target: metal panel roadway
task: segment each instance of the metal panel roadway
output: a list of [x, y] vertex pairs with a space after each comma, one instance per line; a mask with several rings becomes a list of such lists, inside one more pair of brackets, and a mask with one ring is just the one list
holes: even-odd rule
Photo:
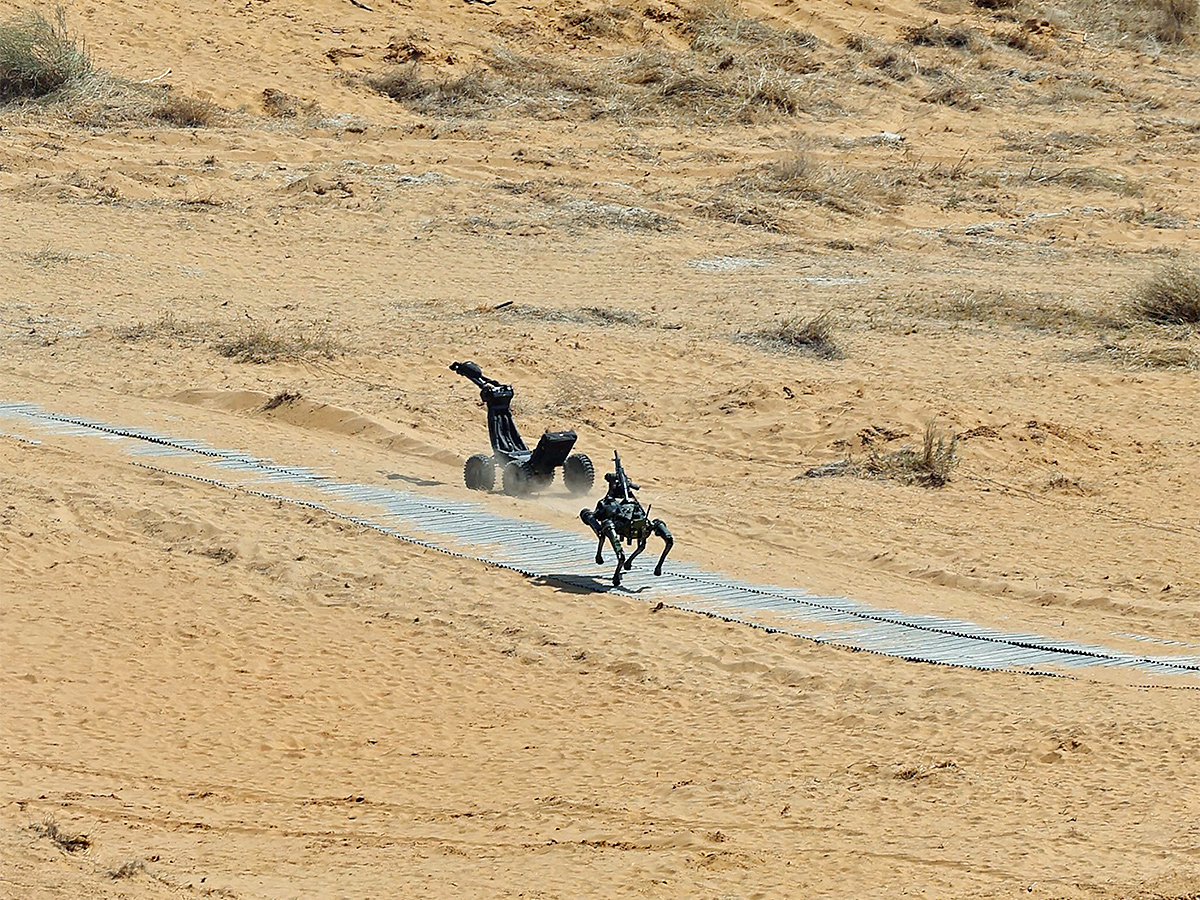
[[[496, 515], [478, 503], [450, 499], [401, 488], [343, 482], [307, 468], [284, 466], [238, 451], [215, 448], [198, 441], [46, 411], [33, 404], [0, 402], [0, 424], [31, 434], [0, 429], [0, 435], [36, 443], [33, 433], [103, 437], [140, 456], [200, 458], [213, 476], [155, 466], [149, 468], [275, 500], [306, 506], [427, 548], [515, 570], [527, 576], [577, 589], [612, 590], [669, 606], [837, 646], [916, 661], [993, 670], [1054, 674], [1098, 668], [1125, 667], [1145, 675], [1170, 676], [1171, 683], [1200, 686], [1200, 655], [1139, 655], [1109, 647], [1068, 642], [1034, 634], [1009, 633], [956, 619], [876, 608], [848, 598], [816, 596], [795, 587], [749, 583], [684, 563], [673, 563], [657, 578], [635, 567], [619, 589], [591, 574], [595, 543], [589, 531], [567, 532], [542, 523]], [[279, 492], [290, 487], [319, 500]]]

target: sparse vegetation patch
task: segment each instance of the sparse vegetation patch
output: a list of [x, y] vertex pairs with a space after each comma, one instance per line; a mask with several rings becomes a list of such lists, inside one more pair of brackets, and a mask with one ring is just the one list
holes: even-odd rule
[[824, 312], [814, 317], [793, 316], [783, 319], [773, 327], [745, 335], [745, 339], [775, 348], [804, 352], [822, 359], [830, 360], [843, 358], [845, 354], [835, 341], [832, 331], [832, 318], [829, 312]]
[[91, 843], [88, 837], [82, 834], [69, 834], [60, 828], [53, 818], [48, 818], [39, 824], [30, 824], [30, 829], [40, 836], [48, 838], [63, 851], [69, 853], [77, 853], [88, 849]]
[[894, 451], [885, 451], [872, 448], [864, 461], [856, 462], [848, 458], [810, 468], [799, 477], [806, 478], [849, 475], [866, 478], [888, 479], [930, 487], [941, 487], [949, 481], [952, 472], [959, 462], [957, 451], [958, 434], [951, 434], [948, 438], [940, 432], [935, 422], [931, 421], [926, 428], [921, 448], [906, 446]]
[[327, 335], [318, 331], [307, 333], [294, 329], [250, 328], [235, 336], [217, 340], [213, 346], [218, 353], [237, 362], [260, 364], [284, 360], [297, 360], [314, 357], [334, 358], [341, 350]]
[[64, 7], [58, 7], [53, 22], [38, 12], [23, 13], [0, 23], [0, 105], [21, 104], [23, 109], [34, 110], [43, 115], [54, 112], [77, 124], [93, 127], [106, 127], [117, 123], [135, 121], [164, 123], [180, 127], [201, 127], [216, 124], [228, 114], [216, 104], [174, 93], [169, 86], [131, 82], [94, 68], [83, 41], [71, 34], [67, 26]]
[[145, 862], [139, 858], [134, 858], [127, 861], [115, 868], [108, 871], [107, 875], [111, 879], [118, 880], [132, 877], [145, 869]]
[[[820, 68], [809, 52], [820, 43], [813, 35], [738, 16], [730, 8], [719, 4], [698, 11], [681, 26], [692, 44], [688, 50], [642, 49], [592, 61], [522, 55], [505, 49], [491, 50], [477, 68], [464, 75], [424, 77], [415, 61], [366, 78], [367, 86], [424, 114], [484, 116], [502, 107], [511, 110], [514, 106], [535, 117], [571, 115], [584, 120], [604, 116], [660, 119], [665, 110], [686, 121], [707, 124], [756, 122], [766, 118], [797, 114], [806, 105], [811, 92], [802, 77]], [[625, 27], [625, 20], [608, 6], [595, 11], [566, 14], [572, 28], [596, 35], [615, 33]]]

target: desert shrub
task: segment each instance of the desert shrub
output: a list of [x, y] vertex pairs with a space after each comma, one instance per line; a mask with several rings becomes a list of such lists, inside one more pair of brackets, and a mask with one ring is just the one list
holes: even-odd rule
[[772, 327], [748, 335], [749, 338], [773, 347], [804, 352], [822, 359], [839, 359], [845, 356], [833, 337], [832, 316], [826, 311], [814, 317], [792, 316], [784, 319]]
[[365, 82], [374, 90], [408, 106], [427, 111], [451, 109], [463, 109], [482, 104], [501, 95], [499, 86], [485, 69], [476, 69], [461, 76], [443, 79], [421, 77], [419, 64], [414, 62], [393, 68], [385, 73], [368, 77]]
[[341, 350], [330, 338], [321, 333], [306, 334], [298, 330], [286, 330], [262, 328], [252, 328], [234, 336], [221, 338], [214, 343], [213, 348], [221, 355], [237, 362], [260, 364], [282, 360], [297, 360], [314, 357], [332, 358]]
[[224, 112], [222, 108], [212, 102], [196, 98], [179, 95], [168, 92], [162, 99], [152, 107], [151, 116], [155, 119], [177, 127], [186, 128], [206, 127], [219, 124]]
[[952, 433], [948, 439], [940, 433], [935, 421], [931, 420], [926, 426], [921, 447], [904, 446], [894, 451], [871, 450], [867, 458], [861, 465], [861, 474], [870, 477], [886, 478], [931, 487], [940, 487], [947, 483], [953, 470], [959, 462], [957, 451], [958, 436]]
[[1133, 297], [1134, 311], [1138, 317], [1159, 324], [1200, 324], [1200, 269], [1174, 264], [1157, 272], [1142, 284]]
[[23, 13], [0, 24], [0, 102], [39, 98], [70, 85], [81, 82], [93, 71], [88, 53], [66, 30], [64, 9], [59, 8], [53, 23], [37, 12]]
[[809, 52], [821, 44], [819, 38], [809, 32], [786, 28], [779, 28], [761, 20], [744, 16], [728, 3], [715, 2], [702, 5], [693, 12], [687, 21], [685, 29], [690, 39], [690, 50], [711, 56], [734, 57], [725, 61], [725, 65], [732, 65], [738, 55], [751, 53], [758, 64], [792, 74], [809, 73], [818, 67]]
[[873, 448], [863, 462], [855, 462], [850, 459], [839, 460], [810, 468], [799, 477], [809, 478], [844, 475], [896, 480], [909, 484], [919, 484], [926, 487], [942, 487], [949, 481], [952, 471], [960, 463], [957, 452], [958, 436], [952, 433], [948, 438], [940, 433], [935, 421], [931, 420], [926, 427], [921, 448], [905, 446], [893, 451], [884, 451]]
[[913, 46], [943, 47], [960, 50], [978, 50], [987, 43], [978, 31], [965, 25], [944, 26], [935, 21], [918, 26], [910, 26], [904, 29], [901, 34], [903, 41]]

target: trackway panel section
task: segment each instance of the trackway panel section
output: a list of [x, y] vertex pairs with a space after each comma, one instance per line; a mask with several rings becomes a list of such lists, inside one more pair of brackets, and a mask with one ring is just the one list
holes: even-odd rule
[[[574, 589], [613, 590], [652, 602], [833, 645], [916, 661], [982, 669], [1057, 674], [1099, 668], [1122, 667], [1157, 676], [1183, 676], [1183, 682], [1200, 681], [1200, 655], [1138, 655], [1108, 647], [1067, 642], [1040, 635], [1005, 632], [956, 619], [876, 608], [848, 598], [816, 596], [794, 586], [749, 583], [684, 563], [669, 562], [660, 578], [635, 565], [618, 589], [607, 584], [612, 568], [594, 566], [595, 540], [589, 531], [569, 532], [542, 523], [494, 514], [480, 503], [454, 500], [404, 488], [347, 482], [307, 468], [282, 465], [246, 452], [216, 448], [194, 440], [47, 411], [33, 404], [0, 402], [0, 436], [36, 443], [39, 435], [101, 437], [116, 442], [133, 456], [157, 458], [143, 466], [205, 483], [239, 489], [265, 498], [306, 506], [427, 548], [515, 570], [526, 576]], [[203, 461], [202, 474], [169, 465], [171, 458]]]

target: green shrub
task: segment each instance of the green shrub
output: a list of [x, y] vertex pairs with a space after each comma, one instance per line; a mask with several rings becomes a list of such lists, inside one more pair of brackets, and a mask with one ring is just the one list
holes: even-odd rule
[[64, 11], [59, 7], [53, 23], [37, 12], [23, 13], [0, 24], [0, 103], [38, 98], [82, 81], [92, 72], [91, 62], [86, 50], [71, 37], [66, 28]]

